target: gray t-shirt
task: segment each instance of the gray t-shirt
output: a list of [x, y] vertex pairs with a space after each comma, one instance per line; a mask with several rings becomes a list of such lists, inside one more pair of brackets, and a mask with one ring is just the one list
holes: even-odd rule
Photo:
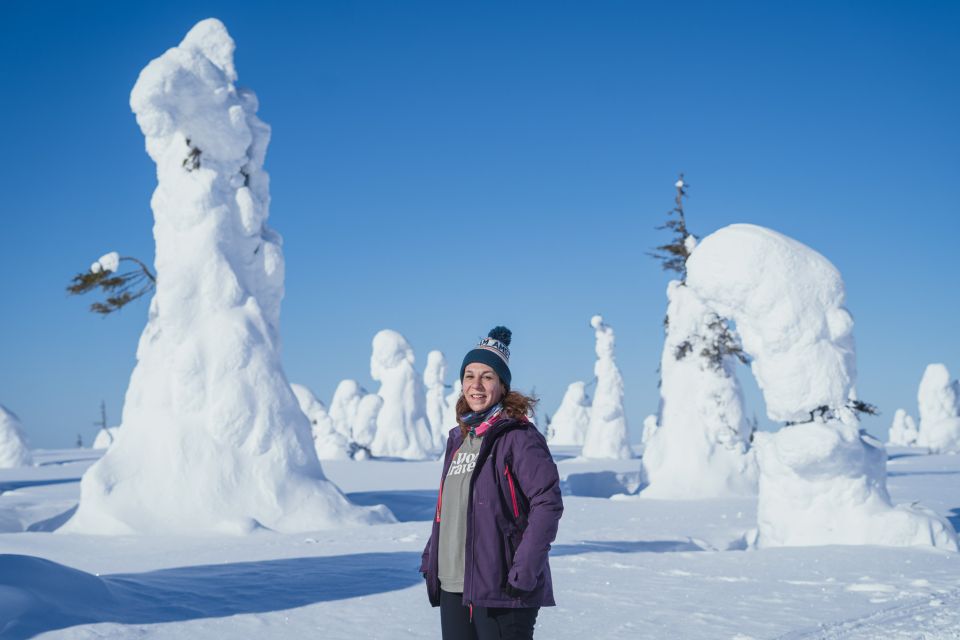
[[442, 489], [438, 555], [439, 565], [438, 571], [441, 588], [445, 591], [455, 593], [463, 593], [466, 532], [466, 522], [470, 481], [481, 445], [482, 437], [468, 435], [454, 456], [444, 480]]

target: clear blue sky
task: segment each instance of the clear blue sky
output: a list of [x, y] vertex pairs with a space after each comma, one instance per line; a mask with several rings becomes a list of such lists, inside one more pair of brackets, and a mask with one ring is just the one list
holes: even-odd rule
[[[285, 237], [287, 277], [282, 323], [286, 373], [328, 401], [339, 379], [353, 377], [375, 390], [368, 372], [370, 341], [378, 329], [394, 328], [410, 339], [422, 367], [429, 349], [442, 349], [455, 371], [465, 350], [495, 323], [512, 327], [514, 386], [536, 390], [552, 413], [569, 381], [592, 378], [593, 336], [587, 320], [598, 311], [615, 327], [632, 432], [638, 436], [643, 416], [655, 410], [667, 277], [644, 252], [665, 238], [654, 229], [671, 205], [676, 174], [683, 170], [692, 186], [687, 207], [690, 228], [700, 236], [735, 221], [766, 225], [808, 244], [828, 257], [844, 274], [858, 343], [860, 397], [879, 405], [884, 415], [865, 424], [882, 437], [897, 406], [916, 412], [915, 389], [927, 362], [943, 361], [960, 375], [958, 276], [960, 225], [960, 2], [322, 2], [312, 3], [176, 2], [58, 2], [6, 0], [0, 6], [0, 119], [4, 124], [0, 172], [3, 250], [0, 254], [0, 402], [19, 414], [35, 447], [70, 446], [80, 432], [89, 443], [101, 398], [116, 424], [146, 315], [146, 301], [104, 319], [87, 312], [88, 301], [64, 293], [70, 277], [109, 249], [151, 261], [154, 172], [127, 100], [140, 68], [178, 42], [200, 18], [219, 17], [237, 42], [239, 82], [259, 94], [262, 118], [274, 128], [266, 166], [272, 177], [272, 226]], [[751, 389], [749, 410], [763, 415], [759, 397]]]

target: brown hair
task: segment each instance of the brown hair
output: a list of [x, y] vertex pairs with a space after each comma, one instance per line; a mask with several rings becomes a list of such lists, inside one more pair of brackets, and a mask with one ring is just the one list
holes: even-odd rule
[[[528, 415], [539, 401], [539, 399], [532, 396], [528, 396], [513, 390], [507, 390], [500, 402], [503, 408], [503, 413], [510, 418], [519, 419], [526, 419]], [[462, 422], [461, 417], [471, 411], [462, 392], [456, 403], [456, 408], [457, 422], [460, 428], [462, 437], [466, 437], [470, 428]]]

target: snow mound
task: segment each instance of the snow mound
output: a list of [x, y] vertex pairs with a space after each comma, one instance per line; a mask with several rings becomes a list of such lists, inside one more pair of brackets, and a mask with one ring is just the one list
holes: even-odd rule
[[756, 434], [754, 444], [760, 469], [757, 546], [844, 544], [931, 545], [957, 550], [956, 534], [948, 521], [925, 509], [893, 505], [886, 489], [885, 451], [880, 443], [861, 434], [849, 402], [855, 395], [855, 354], [852, 317], [843, 305], [845, 296], [841, 275], [826, 258], [801, 243], [762, 227], [740, 224], [723, 228], [704, 239], [687, 262], [688, 285], [711, 309], [736, 322], [746, 352], [753, 357], [752, 368], [765, 399], [770, 419], [805, 423], [787, 427], [774, 434]]
[[118, 436], [119, 432], [119, 426], [113, 426], [115, 427], [101, 428], [98, 432], [92, 446], [93, 449], [107, 449], [111, 446]]
[[279, 325], [285, 271], [280, 236], [269, 227], [269, 178], [263, 166], [271, 129], [256, 116], [258, 101], [251, 91], [235, 88], [234, 44], [222, 22], [211, 18], [198, 23], [179, 44], [148, 64], [140, 74], [129, 100], [157, 168], [158, 184], [151, 202], [155, 220], [157, 283], [126, 396], [121, 423], [124, 434], [82, 478], [79, 510], [60, 531], [106, 534], [147, 533], [245, 533], [263, 527], [285, 533], [393, 521], [386, 507], [362, 508], [351, 504], [323, 473], [312, 443], [310, 424], [299, 407], [281, 366]]
[[936, 363], [927, 365], [918, 390], [918, 403], [920, 422], [916, 444], [928, 448], [935, 453], [960, 453], [960, 383], [956, 380], [951, 380], [949, 371], [944, 364]]
[[0, 468], [8, 468], [28, 466], [33, 464], [32, 456], [27, 446], [21, 423], [17, 415], [2, 405], [0, 405]]
[[350, 442], [336, 430], [324, 404], [306, 387], [302, 385], [291, 383], [291, 388], [303, 413], [307, 416], [312, 426], [313, 441], [317, 456], [321, 460], [347, 459], [351, 458], [351, 451]]
[[815, 422], [787, 427], [776, 433], [756, 433], [755, 445], [762, 472], [758, 507], [758, 547], [827, 545], [832, 544], [908, 546], [927, 545], [957, 551], [957, 538], [952, 526], [945, 518], [916, 504], [893, 506], [886, 489], [886, 452], [881, 443], [860, 432], [856, 426], [835, 422]]
[[697, 499], [756, 494], [757, 464], [749, 445], [750, 430], [744, 415], [742, 393], [735, 371], [736, 359], [720, 350], [721, 346], [736, 339], [722, 318], [706, 305], [694, 290], [678, 281], [671, 281], [667, 289], [668, 300], [666, 332], [661, 359], [660, 412], [649, 434], [645, 425], [645, 445], [642, 463], [647, 484], [640, 495], [647, 498]]
[[551, 419], [548, 436], [548, 441], [550, 445], [575, 446], [583, 446], [590, 419], [590, 411], [591, 403], [586, 391], [586, 384], [581, 381], [569, 384], [560, 405]]
[[889, 431], [888, 444], [895, 446], [915, 446], [918, 436], [918, 430], [913, 417], [906, 413], [905, 409], [899, 408], [896, 411]]
[[371, 377], [382, 384], [377, 394], [384, 400], [376, 419], [376, 431], [370, 449], [373, 456], [402, 458], [415, 460], [429, 458], [433, 443], [425, 409], [425, 394], [422, 379], [415, 370], [413, 350], [405, 338], [398, 332], [388, 329], [377, 332], [372, 342]]
[[589, 322], [595, 331], [597, 360], [594, 369], [597, 383], [590, 413], [590, 419], [583, 443], [582, 456], [589, 458], [624, 459], [633, 457], [628, 441], [628, 431], [623, 402], [623, 383], [620, 371], [615, 361], [615, 336], [612, 327], [604, 323], [602, 316], [594, 315]]

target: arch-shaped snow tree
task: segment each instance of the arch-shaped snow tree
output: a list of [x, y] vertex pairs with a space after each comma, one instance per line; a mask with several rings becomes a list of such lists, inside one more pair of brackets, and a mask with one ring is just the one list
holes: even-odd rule
[[710, 309], [736, 323], [744, 351], [752, 358], [751, 369], [764, 396], [770, 419], [791, 424], [775, 433], [756, 433], [754, 443], [759, 467], [758, 546], [841, 544], [930, 545], [956, 550], [958, 538], [949, 522], [933, 512], [913, 505], [893, 505], [886, 488], [886, 453], [882, 445], [859, 429], [855, 388], [856, 364], [852, 317], [845, 307], [845, 288], [839, 272], [826, 258], [803, 244], [770, 229], [739, 223], [719, 230], [704, 239], [687, 260], [686, 288]]

